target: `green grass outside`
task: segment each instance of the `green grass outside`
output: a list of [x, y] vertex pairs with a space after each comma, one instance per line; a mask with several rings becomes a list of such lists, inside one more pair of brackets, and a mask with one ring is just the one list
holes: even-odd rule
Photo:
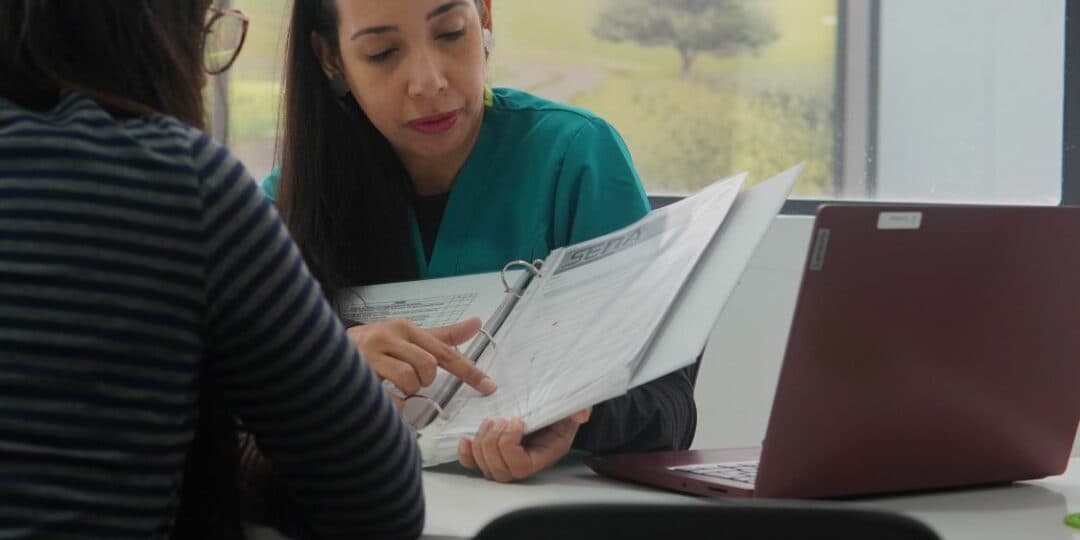
[[610, 120], [627, 141], [636, 165], [650, 192], [659, 193], [692, 192], [714, 180], [737, 171], [748, 170], [757, 181], [801, 161], [807, 161], [807, 167], [796, 190], [800, 196], [821, 196], [827, 194], [832, 181], [831, 159], [833, 130], [827, 105], [810, 101], [810, 97], [794, 97], [783, 94], [756, 95], [667, 78], [643, 79], [613, 75], [601, 86], [578, 96], [574, 102]]
[[281, 96], [280, 83], [276, 81], [258, 80], [235, 80], [230, 82], [230, 136], [234, 141], [249, 138], [258, 138], [273, 137], [277, 128], [277, 112], [279, 108]]
[[[676, 51], [669, 48], [647, 48], [629, 43], [612, 43], [596, 39], [590, 31], [605, 0], [496, 0], [494, 9], [497, 41], [495, 62], [502, 58], [543, 63], [596, 66], [645, 75], [651, 73], [677, 77], [680, 64]], [[830, 86], [836, 32], [823, 29], [822, 16], [836, 15], [836, 0], [760, 0], [761, 6], [774, 20], [781, 34], [781, 38], [755, 57], [720, 59], [704, 54], [694, 66], [699, 77], [732, 76], [742, 79], [793, 85], [806, 82], [805, 73], [818, 78], [825, 72]]]
[[762, 0], [762, 8], [770, 13], [782, 37], [757, 55], [722, 58], [704, 54], [695, 61], [693, 80], [679, 80], [679, 58], [673, 48], [647, 48], [628, 43], [616, 44], [597, 40], [590, 31], [604, 0], [496, 0], [495, 13], [497, 44], [495, 64], [521, 62], [549, 65], [600, 66], [610, 73], [603, 84], [569, 99], [572, 103], [593, 110], [615, 125], [627, 141], [642, 176], [651, 192], [683, 192], [696, 190], [712, 180], [739, 170], [748, 170], [758, 180], [805, 159], [808, 167], [795, 191], [802, 196], [827, 195], [832, 184], [834, 67], [836, 40], [835, 27], [826, 26], [826, 17], [836, 16], [836, 0]]

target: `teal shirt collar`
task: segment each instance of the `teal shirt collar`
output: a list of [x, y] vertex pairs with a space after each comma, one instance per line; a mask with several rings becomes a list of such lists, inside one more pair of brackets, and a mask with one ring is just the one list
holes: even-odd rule
[[488, 152], [492, 151], [493, 136], [490, 124], [491, 109], [488, 105], [473, 148], [458, 174], [451, 188], [445, 211], [441, 221], [430, 260], [426, 257], [415, 213], [411, 212], [411, 232], [413, 247], [419, 267], [420, 279], [458, 275], [459, 263], [464, 247], [469, 245], [470, 231], [474, 223], [474, 218], [479, 212], [477, 205], [483, 204], [484, 195], [490, 181]]

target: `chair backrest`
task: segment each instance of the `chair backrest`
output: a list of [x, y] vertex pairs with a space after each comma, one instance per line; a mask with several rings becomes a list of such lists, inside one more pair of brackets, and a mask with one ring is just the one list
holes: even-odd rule
[[655, 539], [685, 539], [689, 538], [747, 540], [783, 539], [816, 540], [940, 540], [939, 536], [925, 525], [911, 518], [881, 511], [844, 508], [826, 503], [765, 503], [748, 501], [733, 503], [678, 505], [607, 504], [563, 505], [528, 508], [505, 514], [484, 527], [475, 540], [533, 539], [588, 540], [607, 538], [622, 540]]
[[647, 195], [648, 201], [652, 210], [655, 210], [674, 203], [684, 198], [683, 196], [673, 195]]

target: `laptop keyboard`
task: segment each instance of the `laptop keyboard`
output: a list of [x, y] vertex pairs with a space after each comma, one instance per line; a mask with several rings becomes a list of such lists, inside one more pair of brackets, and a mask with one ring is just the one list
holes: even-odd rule
[[697, 464], [669, 467], [669, 470], [696, 474], [716, 478], [737, 482], [754, 486], [758, 465], [758, 461], [746, 461], [744, 462], [733, 462], [706, 464]]

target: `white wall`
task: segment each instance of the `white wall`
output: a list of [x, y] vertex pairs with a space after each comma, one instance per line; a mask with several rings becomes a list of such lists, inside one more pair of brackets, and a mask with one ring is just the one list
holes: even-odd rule
[[879, 103], [877, 161], [878, 198], [889, 200], [933, 199], [940, 201], [1058, 204], [1061, 187], [1065, 0], [885, 0], [881, 2], [879, 64]]
[[744, 446], [759, 446], [763, 437], [784, 350], [813, 221], [810, 217], [780, 216], [771, 226], [735, 289], [709, 338], [699, 372], [695, 395], [699, 420], [693, 448]]
[[[699, 420], [693, 448], [760, 446], [770, 410], [812, 227], [812, 218], [800, 216], [779, 216], [767, 233], [711, 333], [701, 366], [695, 395]], [[1072, 453], [1080, 457], [1080, 436]]]

